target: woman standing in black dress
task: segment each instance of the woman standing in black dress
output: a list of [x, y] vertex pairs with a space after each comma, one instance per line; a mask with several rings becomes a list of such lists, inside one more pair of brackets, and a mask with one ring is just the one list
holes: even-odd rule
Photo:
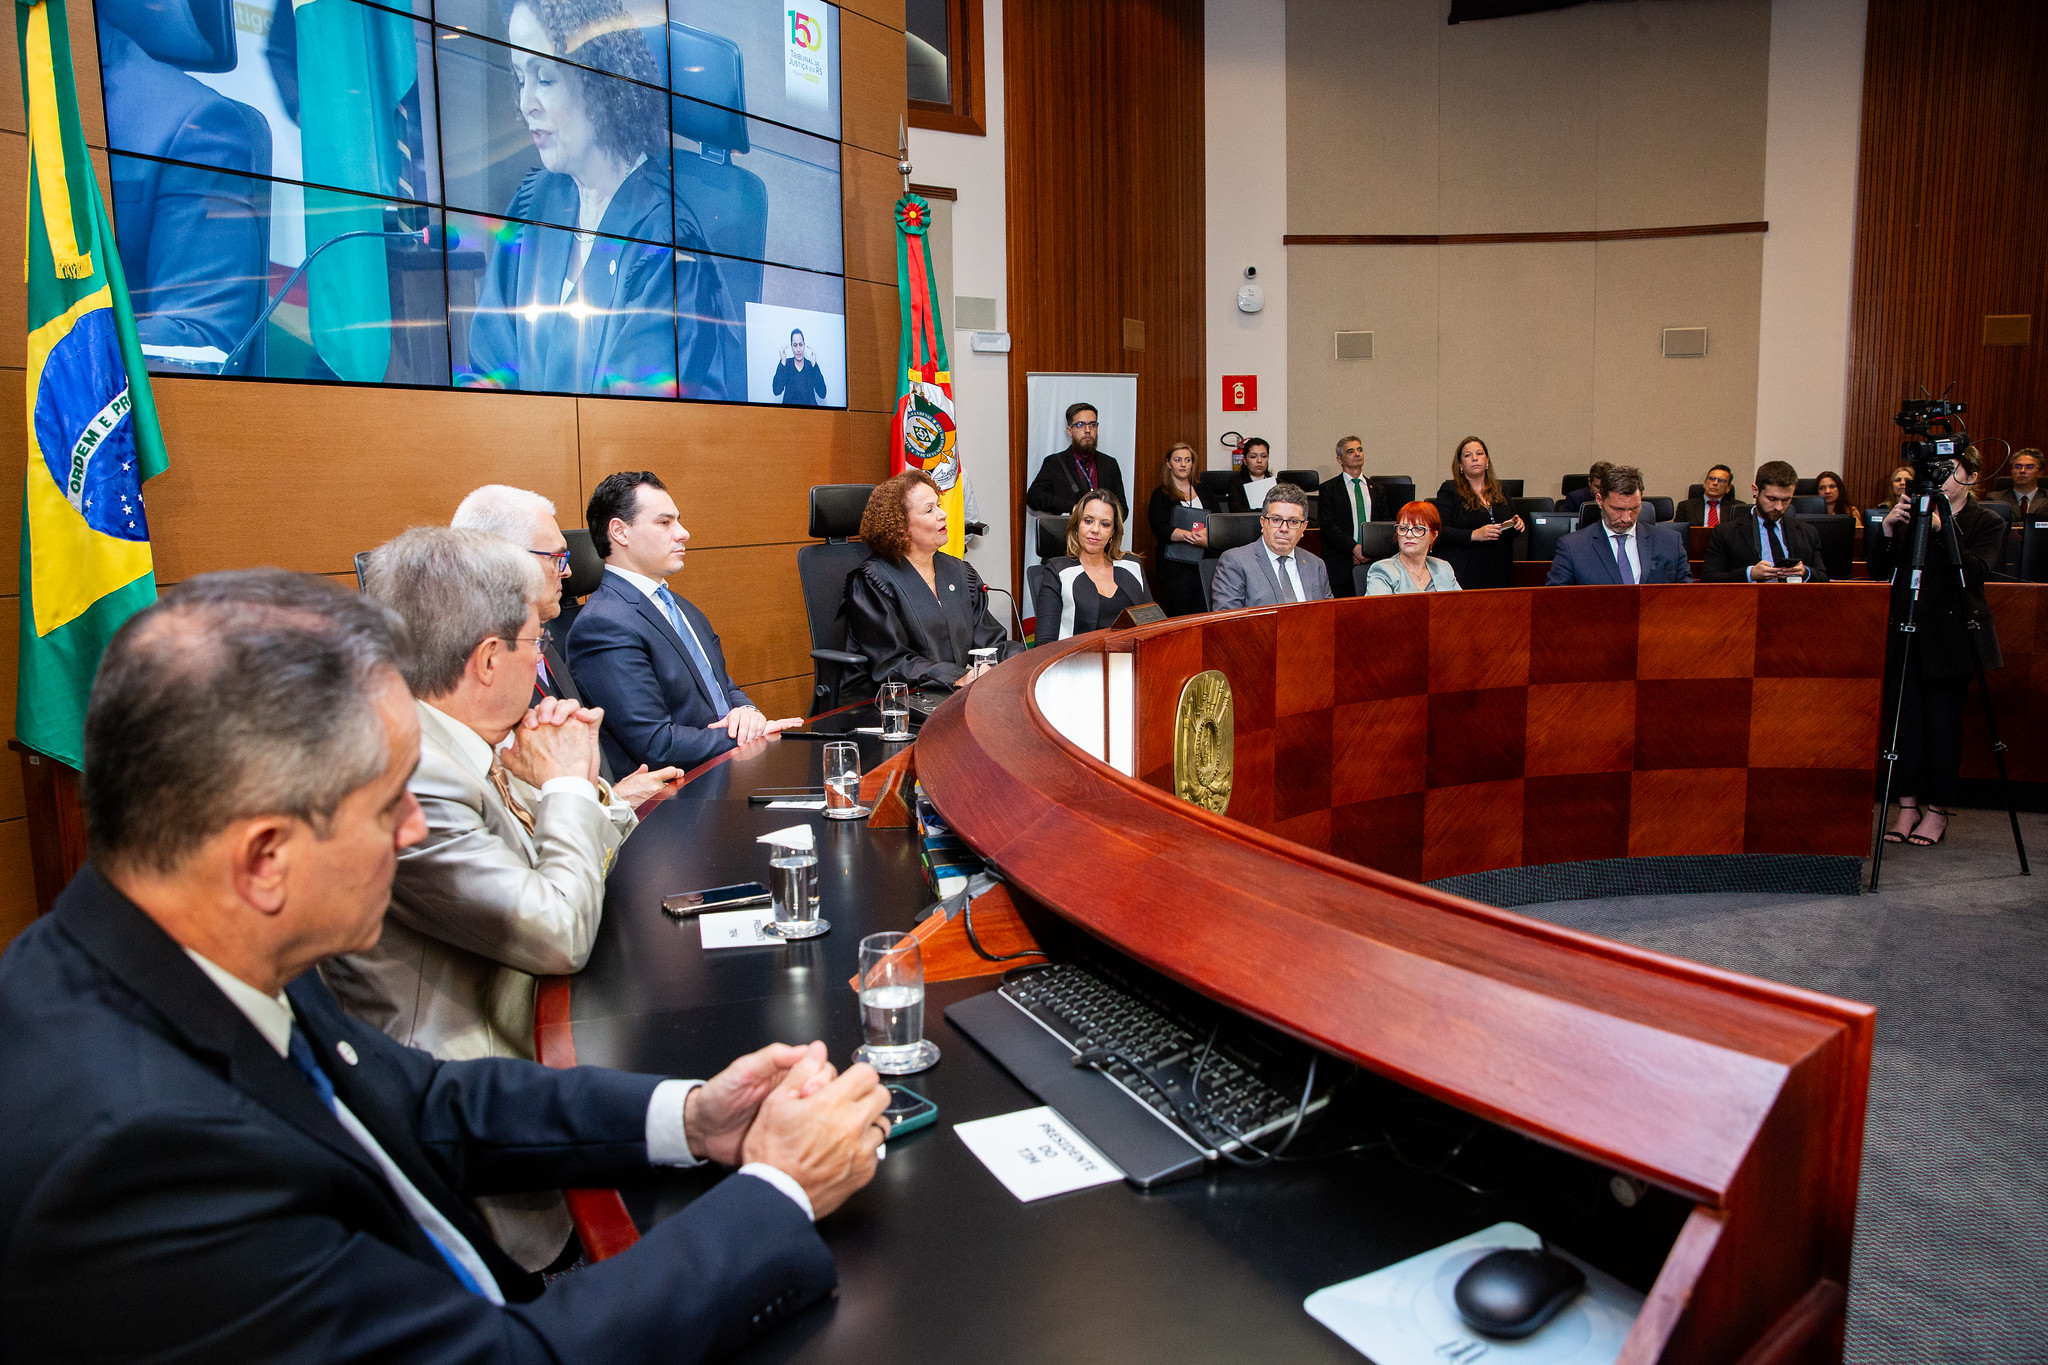
[[1485, 442], [1474, 435], [1460, 442], [1454, 455], [1450, 478], [1439, 492], [1435, 503], [1443, 522], [1442, 553], [1465, 590], [1511, 586], [1515, 535], [1526, 528], [1499, 485]]
[[1170, 617], [1197, 614], [1206, 610], [1206, 601], [1202, 589], [1198, 561], [1174, 559], [1166, 554], [1167, 547], [1176, 543], [1199, 550], [1207, 546], [1206, 521], [1196, 529], [1174, 527], [1174, 511], [1180, 507], [1205, 510], [1194, 483], [1194, 447], [1184, 442], [1173, 445], [1167, 456], [1161, 485], [1152, 492], [1148, 507], [1148, 521], [1159, 551], [1156, 560], [1157, 601]]

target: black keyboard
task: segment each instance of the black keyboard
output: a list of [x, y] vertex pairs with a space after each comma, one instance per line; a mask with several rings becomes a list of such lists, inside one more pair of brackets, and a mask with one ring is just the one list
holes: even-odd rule
[[[1293, 1125], [1301, 1097], [1302, 1073], [1240, 1023], [1225, 1034], [1221, 1014], [1204, 1021], [1200, 1007], [1186, 1008], [1163, 992], [1154, 992], [1076, 964], [1064, 963], [1012, 973], [997, 994], [1057, 1039], [1073, 1056], [1089, 1056], [1110, 1081], [1212, 1160], [1245, 1147]], [[1307, 1111], [1316, 1113], [1328, 1100], [1312, 1098]]]

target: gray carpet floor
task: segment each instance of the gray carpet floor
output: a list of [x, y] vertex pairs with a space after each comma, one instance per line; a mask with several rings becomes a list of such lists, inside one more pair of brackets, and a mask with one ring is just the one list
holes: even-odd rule
[[1880, 893], [1853, 897], [1722, 895], [1658, 896], [1519, 906], [1519, 912], [1711, 965], [1872, 1003], [1878, 1012], [1848, 1325], [1849, 1362], [2011, 1362], [2048, 1360], [2048, 965], [2048, 816], [2021, 815], [2035, 876], [2020, 877], [2004, 812], [1961, 811], [1945, 844], [1934, 849], [1888, 847]]

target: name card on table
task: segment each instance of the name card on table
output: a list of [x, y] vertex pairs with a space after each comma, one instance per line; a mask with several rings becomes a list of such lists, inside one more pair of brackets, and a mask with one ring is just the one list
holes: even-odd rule
[[754, 908], [704, 914], [699, 917], [701, 946], [706, 950], [755, 946], [780, 946], [785, 940], [766, 933], [763, 928], [774, 920], [773, 909], [769, 905]]
[[1042, 1107], [955, 1125], [955, 1133], [1012, 1194], [1025, 1202], [1123, 1179], [1123, 1172], [1097, 1150], [1050, 1107]]

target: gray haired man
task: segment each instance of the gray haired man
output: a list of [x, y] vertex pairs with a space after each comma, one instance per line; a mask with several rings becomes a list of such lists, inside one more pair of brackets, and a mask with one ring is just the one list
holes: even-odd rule
[[1211, 594], [1213, 609], [1222, 610], [1328, 599], [1332, 596], [1327, 569], [1319, 557], [1298, 552], [1306, 524], [1307, 494], [1296, 485], [1280, 481], [1267, 492], [1261, 512], [1261, 541], [1223, 552], [1216, 567]]
[[[366, 573], [367, 593], [397, 611], [411, 636], [401, 669], [416, 698], [422, 756], [408, 783], [426, 818], [426, 838], [400, 854], [385, 931], [376, 947], [332, 961], [322, 971], [346, 1010], [400, 1041], [447, 1059], [533, 1056], [535, 977], [581, 971], [600, 924], [605, 874], [620, 843], [637, 823], [632, 809], [599, 782], [597, 733], [602, 714], [560, 698], [529, 708], [547, 579], [537, 558], [498, 536], [476, 531], [418, 527], [375, 550]], [[504, 1196], [480, 1202], [502, 1246], [530, 1270], [548, 1266], [567, 1243], [571, 1222], [558, 1196]]]

